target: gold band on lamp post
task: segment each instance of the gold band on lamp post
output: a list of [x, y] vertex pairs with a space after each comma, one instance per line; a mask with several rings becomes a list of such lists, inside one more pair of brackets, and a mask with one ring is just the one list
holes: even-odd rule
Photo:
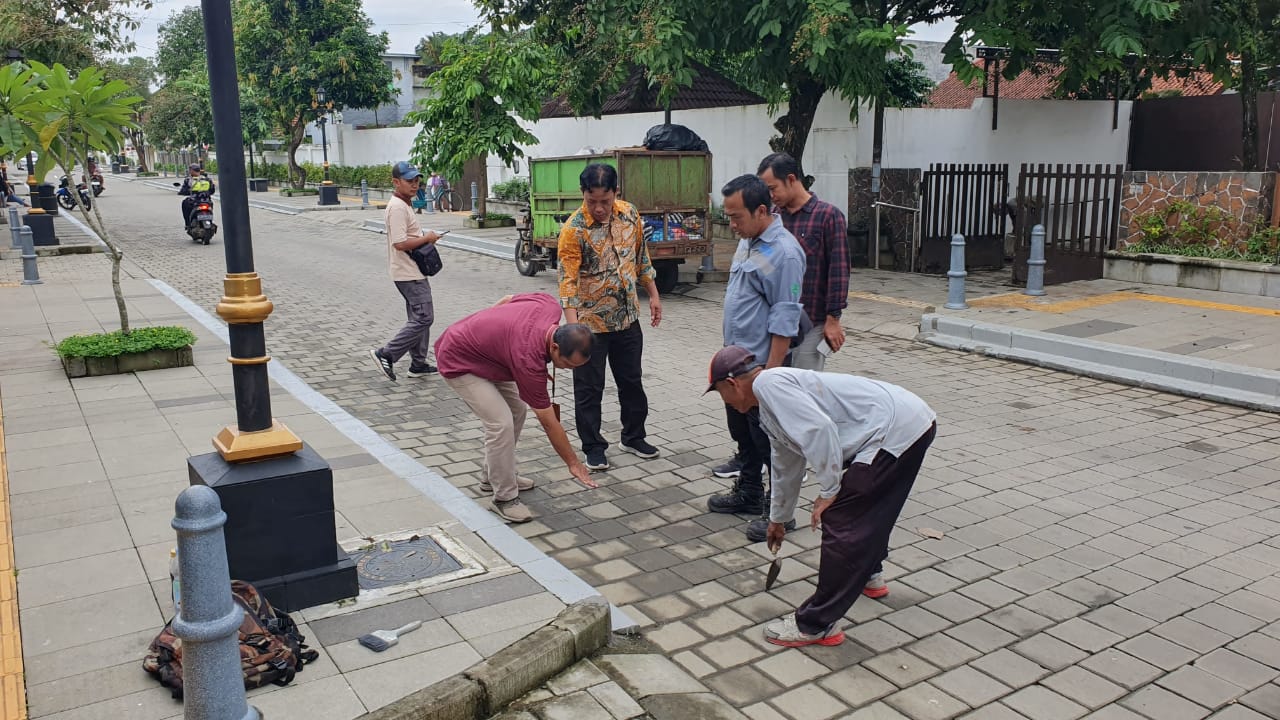
[[[226, 462], [242, 462], [286, 455], [302, 449], [304, 443], [282, 423], [273, 418], [271, 427], [264, 430], [245, 432], [234, 426], [226, 426], [213, 438], [213, 445]], [[243, 273], [227, 273], [224, 280], [224, 296], [215, 309], [217, 314], [229, 324], [263, 323], [274, 309], [273, 303], [262, 292], [260, 276], [255, 272]], [[229, 357], [228, 362], [235, 366], [264, 365], [270, 361], [269, 355], [245, 358]]]

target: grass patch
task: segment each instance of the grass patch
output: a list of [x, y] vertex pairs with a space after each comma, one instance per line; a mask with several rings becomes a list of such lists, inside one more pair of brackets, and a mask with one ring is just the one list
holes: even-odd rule
[[196, 342], [196, 337], [190, 330], [178, 326], [138, 327], [126, 335], [118, 331], [87, 335], [74, 335], [66, 338], [57, 344], [56, 351], [60, 357], [114, 357], [126, 354], [146, 352], [152, 350], [175, 350], [183, 348]]
[[145, 172], [139, 172], [135, 175], [138, 177], [158, 177], [160, 173], [151, 171], [147, 171]]
[[1273, 263], [1277, 260], [1275, 252], [1243, 252], [1230, 248], [1222, 248], [1198, 243], [1181, 245], [1145, 241], [1126, 247], [1125, 253], [1140, 253], [1157, 254], [1225, 260], [1268, 263]]

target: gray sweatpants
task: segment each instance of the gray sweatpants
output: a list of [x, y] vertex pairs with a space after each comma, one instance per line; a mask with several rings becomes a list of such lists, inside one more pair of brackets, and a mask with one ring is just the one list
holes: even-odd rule
[[429, 348], [430, 329], [434, 319], [433, 301], [429, 282], [426, 278], [414, 281], [396, 281], [395, 285], [405, 300], [407, 318], [407, 322], [394, 338], [381, 351], [393, 363], [399, 361], [405, 354], [409, 354], [414, 366], [426, 365]]

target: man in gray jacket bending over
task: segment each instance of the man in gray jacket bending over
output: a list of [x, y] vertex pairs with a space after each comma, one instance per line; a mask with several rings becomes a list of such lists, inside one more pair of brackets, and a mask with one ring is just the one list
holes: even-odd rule
[[811, 527], [823, 529], [817, 590], [796, 612], [765, 626], [767, 642], [783, 646], [836, 645], [845, 640], [840, 621], [887, 557], [888, 540], [936, 432], [936, 414], [923, 400], [901, 387], [863, 377], [782, 367], [765, 370], [749, 349], [731, 344], [718, 352], [711, 361], [708, 391], [717, 389], [724, 402], [743, 414], [758, 406], [761, 427], [769, 437], [772, 457], [771, 500], [766, 541], [776, 555], [785, 535], [784, 525], [793, 519], [807, 465], [812, 468], [820, 489], [811, 514]]

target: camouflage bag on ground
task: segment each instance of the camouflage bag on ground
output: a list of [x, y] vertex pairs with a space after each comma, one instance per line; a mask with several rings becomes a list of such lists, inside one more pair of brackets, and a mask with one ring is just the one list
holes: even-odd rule
[[[287, 685], [304, 666], [318, 658], [318, 652], [307, 647], [294, 622], [288, 614], [276, 611], [257, 589], [244, 581], [232, 581], [233, 601], [245, 612], [239, 631], [239, 643], [242, 671], [246, 690], [269, 684]], [[171, 691], [173, 698], [180, 699], [183, 693], [182, 644], [173, 632], [171, 619], [150, 645], [148, 654], [143, 662], [143, 668]]]

